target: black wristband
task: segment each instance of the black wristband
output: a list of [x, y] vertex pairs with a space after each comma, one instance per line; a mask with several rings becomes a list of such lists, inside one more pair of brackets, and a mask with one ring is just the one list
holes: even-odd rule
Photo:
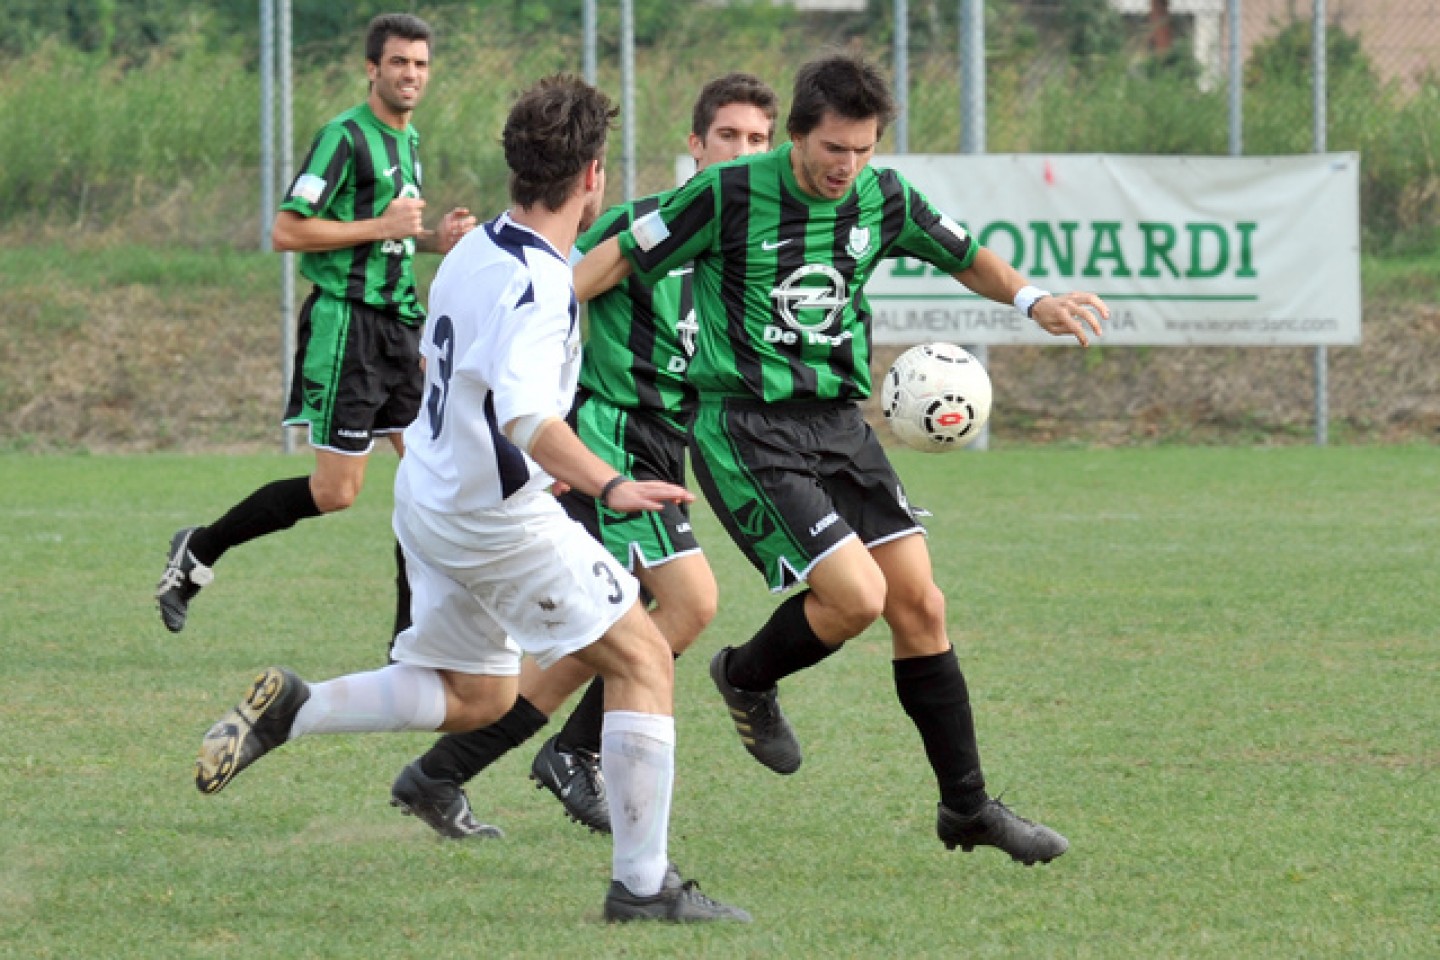
[[601, 504], [608, 507], [608, 498], [611, 493], [616, 487], [630, 479], [623, 474], [617, 474], [603, 486], [599, 494], [598, 498]]

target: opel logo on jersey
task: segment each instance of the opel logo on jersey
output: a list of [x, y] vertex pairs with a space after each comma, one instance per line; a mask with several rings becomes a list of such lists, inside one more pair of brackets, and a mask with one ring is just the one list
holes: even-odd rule
[[838, 324], [842, 310], [848, 302], [846, 279], [829, 264], [811, 263], [802, 266], [790, 274], [784, 281], [771, 291], [771, 296], [776, 302], [780, 315], [791, 328], [804, 332], [822, 332]]

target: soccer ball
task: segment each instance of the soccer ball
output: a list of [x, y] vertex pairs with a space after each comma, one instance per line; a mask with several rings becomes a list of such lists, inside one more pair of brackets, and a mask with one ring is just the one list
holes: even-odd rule
[[884, 415], [896, 437], [908, 447], [927, 452], [941, 452], [958, 448], [973, 440], [989, 417], [992, 400], [992, 386], [987, 373], [977, 359], [961, 347], [949, 343], [937, 342], [911, 347], [897, 358], [884, 378], [880, 402]]

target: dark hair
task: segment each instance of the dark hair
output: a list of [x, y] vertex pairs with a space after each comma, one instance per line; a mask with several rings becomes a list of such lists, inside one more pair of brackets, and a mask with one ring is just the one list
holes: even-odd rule
[[821, 123], [827, 110], [847, 120], [863, 120], [874, 118], [878, 121], [877, 133], [882, 133], [896, 116], [897, 108], [887, 80], [878, 67], [865, 61], [861, 55], [841, 52], [821, 57], [802, 65], [795, 78], [792, 103], [787, 122], [787, 131], [793, 136], [806, 136]]
[[367, 61], [378, 65], [383, 54], [384, 47], [387, 40], [394, 37], [412, 41], [424, 41], [431, 44], [432, 30], [425, 21], [413, 15], [404, 13], [390, 13], [378, 15], [372, 19], [368, 27], [365, 45], [365, 55]]
[[722, 107], [737, 103], [751, 105], [761, 109], [771, 122], [771, 132], [773, 136], [774, 121], [778, 113], [778, 96], [768, 84], [751, 74], [738, 72], [733, 72], [712, 80], [703, 87], [695, 103], [692, 118], [692, 133], [703, 140], [707, 135], [716, 115]]
[[509, 190], [512, 201], [525, 209], [541, 202], [548, 210], [558, 210], [571, 193], [576, 179], [592, 161], [603, 159], [607, 136], [619, 111], [605, 95], [578, 77], [564, 73], [541, 79], [518, 98], [507, 117], [502, 137], [505, 158], [510, 171]]

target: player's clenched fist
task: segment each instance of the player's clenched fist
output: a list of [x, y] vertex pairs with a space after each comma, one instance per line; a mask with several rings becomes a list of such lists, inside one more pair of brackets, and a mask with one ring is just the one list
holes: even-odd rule
[[388, 205], [379, 218], [385, 239], [398, 240], [419, 237], [424, 231], [422, 218], [425, 205], [424, 199], [408, 197], [397, 197]]

